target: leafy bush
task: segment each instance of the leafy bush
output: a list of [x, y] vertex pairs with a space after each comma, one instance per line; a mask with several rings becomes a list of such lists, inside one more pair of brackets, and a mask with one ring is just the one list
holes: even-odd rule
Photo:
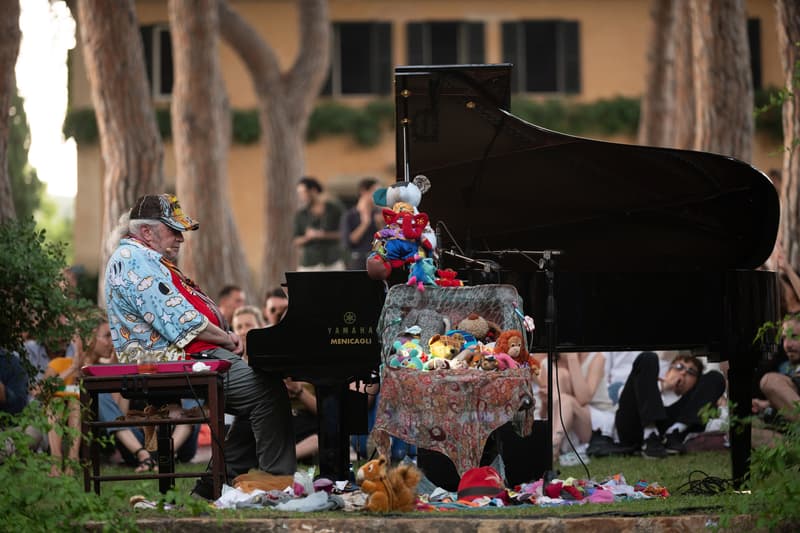
[[619, 96], [611, 99], [603, 99], [589, 103], [581, 103], [555, 98], [539, 101], [518, 98], [512, 99], [512, 113], [529, 122], [556, 131], [576, 135], [582, 135], [590, 133], [597, 133], [610, 135], [617, 134], [633, 135], [637, 131], [640, 111], [638, 99]]
[[96, 323], [96, 316], [92, 315], [93, 303], [77, 296], [75, 289], [66, 283], [63, 272], [65, 265], [63, 244], [45, 242], [45, 232], [36, 230], [32, 220], [6, 222], [0, 226], [0, 300], [3, 304], [0, 308], [0, 347], [23, 354], [23, 340], [24, 334], [46, 345], [68, 342], [76, 332], [87, 338]]

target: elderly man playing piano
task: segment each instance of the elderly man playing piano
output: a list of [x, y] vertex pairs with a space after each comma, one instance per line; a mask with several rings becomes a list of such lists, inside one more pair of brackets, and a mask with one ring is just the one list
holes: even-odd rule
[[[198, 229], [198, 224], [183, 213], [175, 196], [162, 194], [141, 196], [130, 211], [122, 216], [114, 236], [120, 240], [108, 263], [105, 273], [105, 298], [114, 346], [122, 362], [131, 348], [139, 347], [145, 350], [168, 350], [194, 358], [210, 358], [230, 361], [231, 366], [224, 381], [226, 410], [252, 426], [245, 431], [230, 431], [225, 441], [224, 453], [229, 474], [238, 475], [256, 463], [262, 471], [278, 475], [292, 474], [297, 470], [290, 407], [286, 389], [280, 376], [253, 370], [240, 356], [242, 345], [240, 338], [229, 328], [217, 305], [175, 266], [184, 239], [184, 232]], [[210, 483], [202, 478], [194, 492], [201, 496], [210, 497]]]

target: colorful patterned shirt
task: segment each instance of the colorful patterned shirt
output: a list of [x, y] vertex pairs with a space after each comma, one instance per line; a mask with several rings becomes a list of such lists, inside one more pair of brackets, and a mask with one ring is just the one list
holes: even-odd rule
[[170, 346], [184, 348], [207, 327], [208, 318], [194, 307], [174, 284], [171, 270], [162, 262], [162, 255], [132, 238], [123, 238], [109, 260], [105, 274], [105, 298], [113, 344], [118, 354], [123, 354], [126, 349], [137, 346], [147, 350], [164, 350]]

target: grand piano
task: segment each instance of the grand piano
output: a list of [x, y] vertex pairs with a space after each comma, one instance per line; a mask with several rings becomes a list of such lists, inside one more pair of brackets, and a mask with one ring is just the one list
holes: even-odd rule
[[[438, 224], [443, 264], [465, 272], [478, 269], [478, 278], [514, 284], [524, 299], [527, 313], [537, 320], [532, 350], [551, 353], [550, 362], [563, 352], [686, 349], [718, 361], [729, 360], [729, 396], [740, 418], [749, 415], [755, 368], [762, 357], [762, 346], [753, 342], [762, 323], [779, 319], [779, 303], [775, 273], [758, 269], [773, 250], [779, 219], [779, 201], [774, 186], [765, 175], [748, 164], [726, 156], [691, 151], [600, 142], [547, 130], [519, 119], [509, 112], [511, 64], [490, 65], [399, 67], [395, 69], [397, 180], [424, 174], [432, 183], [419, 208]], [[748, 471], [750, 443], [749, 426], [731, 434], [733, 480], [739, 483]]]
[[[748, 416], [754, 373], [763, 349], [753, 341], [761, 324], [779, 319], [776, 274], [758, 269], [773, 250], [779, 218], [779, 200], [770, 179], [746, 163], [716, 154], [600, 142], [558, 133], [529, 124], [509, 113], [511, 64], [490, 65], [399, 67], [395, 69], [397, 180], [425, 174], [432, 184], [419, 207], [438, 225], [443, 266], [451, 266], [474, 280], [515, 284], [537, 326], [531, 350], [551, 353], [550, 363], [560, 352], [683, 349], [729, 362], [729, 395], [738, 416]], [[362, 420], [365, 408], [348, 406], [346, 384], [358, 375], [365, 376], [380, 362], [375, 330], [383, 296], [383, 284], [369, 280], [363, 272], [286, 273], [290, 296], [287, 316], [276, 327], [250, 331], [247, 342], [251, 366], [315, 382], [320, 410], [320, 468], [323, 474], [342, 480], [347, 473], [347, 421], [354, 416]], [[731, 433], [733, 478], [740, 483], [748, 472], [750, 429], [744, 431]], [[362, 341], [337, 345], [331, 337], [338, 327], [350, 326], [354, 311]]]

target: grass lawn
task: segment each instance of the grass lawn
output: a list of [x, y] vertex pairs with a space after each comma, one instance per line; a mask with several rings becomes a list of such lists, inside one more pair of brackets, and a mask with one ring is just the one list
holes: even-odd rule
[[[657, 482], [668, 489], [671, 496], [665, 499], [642, 500], [609, 504], [593, 504], [546, 508], [527, 506], [502, 509], [488, 509], [462, 512], [473, 515], [536, 517], [541, 516], [562, 516], [663, 514], [668, 515], [714, 512], [726, 506], [730, 498], [743, 498], [747, 496], [728, 493], [719, 495], [693, 495], [679, 494], [684, 490], [679, 490], [689, 479], [693, 471], [702, 470], [705, 474], [693, 473], [693, 479], [702, 479], [707, 475], [728, 480], [731, 476], [730, 457], [728, 452], [701, 452], [657, 460], [645, 459], [641, 457], [621, 457], [593, 459], [588, 466], [592, 478], [599, 481], [618, 473], [623, 474], [630, 485], [638, 481]], [[158, 484], [156, 480], [106, 482], [101, 485], [101, 497], [109, 507], [124, 513], [130, 510], [128, 499], [136, 493], [153, 500], [159, 500]], [[290, 513], [264, 510], [219, 511], [220, 516], [239, 517], [284, 517], [301, 516], [301, 513]], [[195, 513], [207, 510], [205, 506], [193, 504], [197, 501], [185, 497], [194, 485], [195, 479], [176, 479], [177, 502], [189, 502]], [[561, 469], [561, 478], [574, 477], [583, 479], [587, 477], [583, 467], [579, 465]], [[332, 512], [314, 513], [317, 517], [355, 517], [361, 513]], [[130, 472], [127, 467], [104, 466], [103, 474]], [[178, 471], [195, 471], [203, 469], [203, 465], [178, 465]], [[159, 515], [160, 511], [143, 511], [136, 514], [149, 517]]]

